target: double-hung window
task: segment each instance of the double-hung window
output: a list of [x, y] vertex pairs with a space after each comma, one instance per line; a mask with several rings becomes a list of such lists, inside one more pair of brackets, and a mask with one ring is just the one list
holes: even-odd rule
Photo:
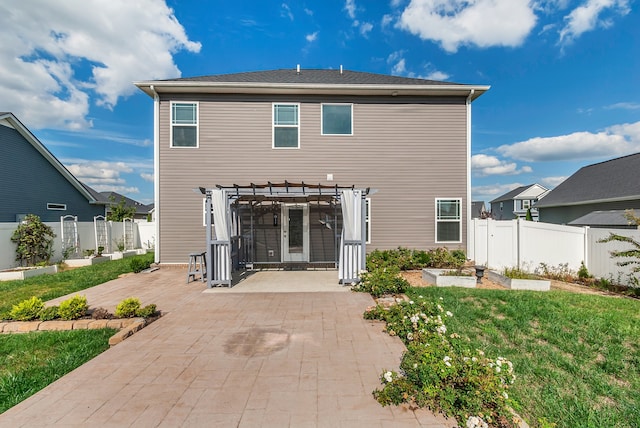
[[194, 102], [171, 102], [171, 147], [198, 147], [198, 140], [199, 136], [198, 125], [198, 103]]
[[453, 199], [436, 199], [436, 242], [441, 243], [449, 242], [453, 243], [457, 243], [461, 242], [462, 231], [461, 212], [461, 199], [457, 198]]
[[272, 148], [299, 148], [299, 136], [300, 132], [299, 111], [299, 104], [274, 103], [273, 106], [273, 131]]
[[322, 125], [322, 135], [353, 135], [353, 104], [322, 104], [322, 113], [321, 117]]

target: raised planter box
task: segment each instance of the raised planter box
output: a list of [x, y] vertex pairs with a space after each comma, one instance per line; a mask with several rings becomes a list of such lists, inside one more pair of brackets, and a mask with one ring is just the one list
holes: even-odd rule
[[115, 252], [109, 255], [112, 261], [113, 260], [117, 260], [125, 258], [132, 257], [138, 254], [136, 250], [126, 250], [128, 251], [120, 252]]
[[451, 286], [469, 288], [475, 288], [477, 280], [475, 276], [459, 276], [443, 275], [443, 273], [450, 272], [453, 270], [445, 269], [422, 269], [422, 279], [429, 283], [438, 287], [453, 287]]
[[95, 257], [79, 259], [68, 259], [63, 262], [70, 267], [79, 267], [92, 265], [102, 263], [111, 260], [111, 258], [107, 256], [102, 256], [98, 257]]
[[517, 279], [509, 278], [493, 271], [488, 271], [488, 278], [492, 281], [496, 282], [505, 287], [510, 289], [519, 290], [548, 291], [550, 290], [550, 280], [522, 279]]
[[0, 281], [15, 280], [23, 280], [27, 278], [41, 275], [46, 274], [53, 274], [57, 273], [58, 269], [57, 265], [50, 265], [50, 266], [27, 268], [18, 268], [0, 271]]

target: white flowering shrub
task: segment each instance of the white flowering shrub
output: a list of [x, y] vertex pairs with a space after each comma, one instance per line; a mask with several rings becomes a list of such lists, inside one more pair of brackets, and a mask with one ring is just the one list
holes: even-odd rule
[[489, 358], [480, 350], [471, 349], [469, 343], [457, 334], [447, 332], [445, 321], [454, 315], [443, 308], [441, 302], [431, 302], [419, 296], [418, 301], [400, 302], [387, 309], [377, 306], [364, 313], [366, 319], [378, 319], [386, 321], [386, 331], [401, 338], [408, 347], [400, 364], [401, 372], [385, 371], [381, 377], [383, 388], [374, 391], [374, 396], [383, 405], [392, 404], [411, 403], [456, 417], [461, 426], [476, 427], [509, 427], [516, 426], [508, 405], [508, 389], [515, 380], [512, 363], [502, 357]]

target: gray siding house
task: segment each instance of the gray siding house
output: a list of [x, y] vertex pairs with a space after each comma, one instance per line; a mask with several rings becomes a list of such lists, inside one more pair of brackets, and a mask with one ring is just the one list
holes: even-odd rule
[[206, 219], [203, 196], [197, 189], [223, 189], [232, 201], [233, 233], [240, 238], [235, 249], [241, 263], [249, 265], [279, 265], [290, 262], [336, 265], [338, 257], [343, 219], [341, 197], [345, 189], [362, 190], [363, 235], [368, 249], [404, 247], [419, 248], [445, 247], [466, 249], [468, 220], [471, 216], [470, 185], [471, 103], [490, 87], [468, 85], [341, 70], [311, 70], [297, 68], [135, 83], [154, 100], [155, 167], [156, 261], [162, 263], [187, 263], [187, 254], [205, 249]]
[[491, 213], [494, 219], [501, 220], [508, 220], [520, 218], [525, 218], [528, 210], [530, 210], [533, 220], [538, 221], [537, 203], [546, 195], [549, 190], [543, 186], [536, 184], [521, 186], [506, 193], [496, 198], [490, 202], [491, 206]]
[[[544, 199], [536, 204], [539, 211], [540, 221], [548, 223], [602, 226], [612, 226], [623, 221], [623, 211], [629, 209], [635, 209], [637, 215], [640, 208], [640, 182], [636, 174], [640, 168], [640, 152], [583, 167], [560, 184], [547, 194]], [[575, 224], [571, 222], [578, 220]]]
[[0, 190], [0, 222], [18, 222], [27, 214], [36, 214], [45, 222], [59, 221], [61, 216], [68, 215], [77, 216], [79, 221], [93, 221], [93, 216], [104, 215], [104, 206], [96, 204], [96, 201], [88, 191], [41, 143], [12, 113], [5, 112], [0, 114]]

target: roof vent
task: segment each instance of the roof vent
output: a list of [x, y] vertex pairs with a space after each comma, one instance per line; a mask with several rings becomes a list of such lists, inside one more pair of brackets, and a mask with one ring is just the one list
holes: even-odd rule
[[300, 64], [297, 64], [296, 70], [297, 74], [300, 74]]

